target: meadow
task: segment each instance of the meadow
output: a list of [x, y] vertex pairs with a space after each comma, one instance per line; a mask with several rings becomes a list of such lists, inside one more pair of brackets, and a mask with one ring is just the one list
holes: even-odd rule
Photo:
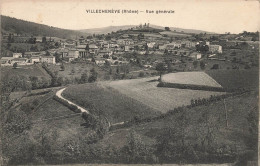
[[[191, 163], [195, 161], [197, 163], [207, 163], [207, 161], [218, 163], [226, 162], [227, 163], [231, 163], [235, 162], [238, 165], [246, 165], [247, 160], [257, 160], [257, 146], [253, 146], [257, 144], [257, 132], [256, 132], [251, 132], [252, 124], [257, 125], [257, 116], [253, 117], [249, 115], [257, 115], [258, 106], [257, 93], [253, 93], [227, 98], [224, 104], [223, 100], [212, 103], [209, 105], [186, 108], [180, 112], [173, 113], [163, 119], [148, 123], [137, 124], [128, 128], [113, 131], [107, 134], [103, 140], [99, 143], [108, 146], [114, 146], [119, 149], [127, 145], [128, 141], [127, 134], [134, 132], [141, 142], [147, 146], [156, 148], [161, 140], [164, 144], [159, 147], [161, 151], [160, 150], [159, 158], [161, 153], [170, 155], [160, 159], [162, 159], [164, 163], [168, 162], [173, 163], [177, 161], [179, 156], [184, 155], [184, 158], [180, 159], [184, 163]], [[183, 151], [178, 151], [178, 146], [183, 146]], [[227, 117], [227, 121], [225, 115], [225, 105], [226, 103]], [[188, 156], [184, 149], [188, 147]], [[179, 154], [172, 160], [170, 158], [177, 154]], [[254, 127], [253, 131], [258, 131]], [[228, 122], [228, 126], [226, 126], [226, 122]], [[211, 153], [215, 155], [208, 155]]]
[[169, 88], [165, 88], [157, 87], [158, 81], [157, 82], [158, 77], [152, 77], [148, 78], [136, 79], [131, 80], [127, 80], [111, 81], [103, 82], [104, 86], [111, 87], [116, 90], [125, 95], [141, 102], [146, 105], [155, 109], [163, 113], [164, 113], [176, 107], [190, 104], [191, 99], [203, 98], [207, 98], [211, 96], [211, 95], [215, 95], [222, 94], [221, 92], [214, 92], [194, 90], [182, 89]]
[[139, 118], [152, 117], [160, 114], [159, 112], [148, 105], [146, 105], [139, 101], [124, 94], [122, 94], [113, 88], [107, 87], [100, 83], [96, 83], [92, 84], [73, 85], [64, 90], [63, 95], [66, 98], [83, 107], [84, 107], [92, 113], [98, 116], [106, 117], [110, 122], [110, 123], [114, 123], [131, 120], [135, 118]]
[[208, 70], [210, 71], [206, 71], [206, 73], [219, 83], [223, 88], [228, 89], [247, 88], [258, 89], [259, 84], [259, 74], [258, 70]]
[[39, 77], [44, 77], [48, 79], [50, 79], [50, 77], [46, 71], [39, 65], [30, 65], [26, 66], [18, 66], [17, 70], [10, 66], [2, 67], [0, 68], [1, 74], [2, 75], [15, 76], [28, 77], [32, 76]]
[[215, 87], [222, 87], [217, 82], [205, 73], [203, 72], [181, 72], [177, 73], [174, 73], [166, 74], [162, 76], [162, 81], [164, 82], [171, 83], [184, 84], [201, 85]]
[[183, 37], [187, 37], [191, 36], [191, 35], [183, 33], [179, 33], [170, 31], [164, 31], [159, 33], [162, 35], [166, 35], [172, 37], [178, 36]]

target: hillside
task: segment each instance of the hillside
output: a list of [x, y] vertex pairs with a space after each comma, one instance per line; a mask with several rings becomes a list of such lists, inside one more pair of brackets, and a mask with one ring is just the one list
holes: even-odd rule
[[[169, 27], [171, 31], [173, 31], [185, 33], [192, 33], [196, 34], [203, 33], [212, 34], [216, 34], [213, 32], [209, 32], [201, 30], [191, 29], [180, 28], [174, 27]], [[150, 27], [159, 29], [163, 29], [166, 27], [155, 25], [151, 24], [153, 25], [150, 25]]]
[[30, 35], [39, 36], [50, 36], [62, 38], [74, 38], [77, 36], [84, 36], [88, 34], [86, 33], [73, 30], [63, 29], [45, 25], [27, 21], [19, 19], [13, 18], [6, 16], [1, 15], [1, 32], [4, 33], [13, 33]]
[[112, 31], [114, 32], [120, 30], [126, 30], [131, 28], [135, 26], [136, 25], [126, 25], [122, 26], [111, 26], [100, 28], [96, 28], [88, 29], [78, 30], [81, 32], [85, 33], [98, 34], [102, 34], [111, 33]]
[[[136, 25], [124, 25], [120, 26], [111, 26], [100, 28], [85, 29], [79, 30], [80, 32], [89, 33], [94, 34], [92, 33], [98, 34], [102, 34], [111, 33], [112, 31], [115, 32], [119, 30], [126, 30], [138, 26]], [[197, 34], [201, 33], [214, 34], [213, 32], [209, 32], [201, 30], [189, 29], [178, 28], [174, 27], [170, 27], [171, 30], [178, 33], [193, 33]], [[150, 25], [149, 27], [156, 29], [163, 30], [165, 29], [165, 27], [156, 25]]]

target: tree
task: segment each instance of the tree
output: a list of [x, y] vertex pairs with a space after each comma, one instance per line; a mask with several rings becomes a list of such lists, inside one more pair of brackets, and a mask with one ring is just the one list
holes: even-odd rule
[[170, 31], [170, 28], [169, 27], [165, 27], [165, 28], [166, 31]]
[[65, 69], [65, 67], [63, 63], [62, 63], [60, 67], [61, 71], [64, 71]]
[[159, 72], [160, 76], [159, 80], [161, 81], [161, 77], [162, 73], [167, 69], [164, 67], [164, 63], [158, 63], [156, 66], [156, 70]]
[[198, 61], [194, 60], [196, 61], [193, 61], [193, 65], [195, 69], [196, 69], [198, 65]]
[[202, 70], [204, 70], [206, 65], [204, 61], [200, 61], [200, 66]]
[[90, 70], [91, 74], [89, 78], [88, 77], [88, 82], [90, 82], [91, 83], [96, 81], [97, 80], [97, 76], [98, 74], [95, 69], [96, 68], [93, 68]]
[[72, 67], [71, 74], [74, 74], [75, 73], [75, 69], [73, 68]]
[[18, 66], [18, 63], [16, 61], [13, 65], [13, 67], [15, 70]]
[[89, 52], [89, 45], [87, 44], [85, 48], [86, 51]]
[[46, 36], [43, 36], [42, 39], [42, 43], [46, 43]]
[[87, 72], [86, 70], [85, 72], [81, 74], [80, 82], [82, 83], [86, 83], [88, 81], [88, 77]]
[[219, 64], [214, 64], [211, 69], [219, 69]]

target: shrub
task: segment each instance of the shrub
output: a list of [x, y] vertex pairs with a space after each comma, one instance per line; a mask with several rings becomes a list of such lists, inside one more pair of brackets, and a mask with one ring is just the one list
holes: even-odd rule
[[144, 72], [140, 72], [139, 75], [139, 77], [144, 77], [145, 73], [144, 75]]

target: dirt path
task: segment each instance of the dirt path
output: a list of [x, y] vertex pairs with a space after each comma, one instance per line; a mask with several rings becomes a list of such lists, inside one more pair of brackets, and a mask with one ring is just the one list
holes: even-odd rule
[[63, 95], [61, 95], [62, 93], [66, 88], [62, 88], [64, 89], [61, 89], [56, 92], [56, 96], [57, 96], [62, 99], [66, 101], [70, 104], [76, 106], [82, 113], [85, 112], [89, 114], [89, 111], [83, 108], [72, 102], [68, 100], [61, 96]]

